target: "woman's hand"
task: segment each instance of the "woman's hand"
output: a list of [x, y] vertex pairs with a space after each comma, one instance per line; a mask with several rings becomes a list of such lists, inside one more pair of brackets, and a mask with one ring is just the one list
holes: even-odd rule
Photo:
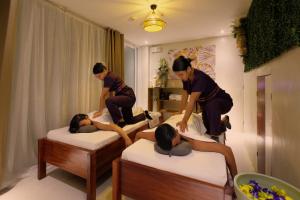
[[184, 133], [186, 129], [188, 132], [187, 122], [184, 120], [181, 121], [176, 124], [176, 127], [180, 126], [179, 127], [180, 132]]
[[93, 118], [94, 118], [98, 117], [102, 115], [102, 111], [98, 111], [93, 114]]

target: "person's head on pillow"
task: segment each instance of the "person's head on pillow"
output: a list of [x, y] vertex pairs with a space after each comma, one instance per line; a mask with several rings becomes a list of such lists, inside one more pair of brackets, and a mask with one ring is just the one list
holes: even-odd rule
[[76, 114], [72, 119], [70, 123], [69, 130], [72, 133], [74, 133], [78, 132], [79, 128], [83, 126], [91, 125], [92, 123], [93, 122], [89, 119], [88, 115], [84, 114]]
[[171, 125], [167, 124], [160, 124], [155, 131], [155, 136], [157, 144], [160, 148], [164, 150], [169, 151], [175, 146], [180, 143], [181, 139], [179, 134]]

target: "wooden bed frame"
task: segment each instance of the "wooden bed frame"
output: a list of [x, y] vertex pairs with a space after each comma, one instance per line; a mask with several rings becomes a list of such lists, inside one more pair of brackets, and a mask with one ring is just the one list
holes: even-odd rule
[[[121, 138], [106, 145], [105, 146], [95, 150], [91, 150], [60, 142], [52, 140], [46, 138], [38, 139], [38, 178], [39, 180], [46, 177], [46, 163], [49, 163], [73, 174], [81, 177], [86, 179], [86, 186], [87, 200], [96, 200], [96, 179], [112, 168], [112, 161], [120, 156], [122, 152], [125, 148], [125, 144], [123, 139]], [[127, 134], [132, 139], [134, 139], [137, 132], [139, 132], [148, 128], [148, 124], [146, 124], [134, 131]]]
[[232, 193], [227, 190], [228, 184], [222, 187], [205, 182], [186, 177], [176, 174], [146, 166], [134, 162], [123, 160], [119, 158], [113, 161], [113, 200], [121, 200], [121, 195], [123, 194], [136, 200], [201, 200], [232, 200]]

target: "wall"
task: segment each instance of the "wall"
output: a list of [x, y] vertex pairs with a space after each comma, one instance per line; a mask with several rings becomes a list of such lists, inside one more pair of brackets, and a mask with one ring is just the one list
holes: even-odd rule
[[134, 89], [135, 89], [135, 81], [133, 77], [134, 77], [135, 71], [135, 48], [129, 47], [130, 46], [125, 46], [124, 53], [124, 80], [126, 84]]
[[137, 48], [137, 66], [135, 72], [136, 81], [135, 79], [136, 87], [136, 98], [137, 100], [135, 105], [143, 108], [146, 109], [148, 108], [148, 85], [149, 79], [148, 81], [149, 73], [149, 48], [148, 46], [145, 46]]
[[[242, 60], [236, 47], [235, 40], [232, 36], [223, 36], [225, 37], [220, 37], [201, 39], [197, 40], [174, 43], [158, 45], [155, 47], [161, 47], [162, 51], [159, 53], [151, 53], [150, 49], [150, 65], [149, 78], [150, 82], [153, 78], [159, 65], [159, 59], [163, 57], [168, 58], [167, 52], [171, 49], [180, 49], [188, 47], [196, 47], [212, 45], [216, 45], [216, 64], [215, 68], [216, 76], [216, 81], [220, 87], [226, 90], [232, 97], [234, 102], [234, 106], [229, 114], [231, 118], [232, 126], [232, 131], [237, 132], [243, 132], [243, 69], [243, 65]], [[173, 63], [169, 63], [170, 68]], [[175, 85], [179, 85], [176, 82]], [[150, 85], [153, 83], [148, 83]]]
[[271, 171], [273, 176], [280, 178], [300, 188], [300, 175], [299, 170], [300, 160], [299, 156], [300, 152], [299, 144], [300, 138], [300, 125], [299, 121], [300, 117], [300, 108], [299, 104], [300, 100], [300, 70], [299, 66], [300, 60], [300, 48], [295, 48], [257, 69], [244, 74], [244, 84], [245, 88], [244, 103], [244, 116], [245, 124], [244, 129], [248, 140], [247, 147], [251, 159], [255, 166], [257, 165], [256, 160], [256, 144], [257, 124], [256, 119], [257, 115], [256, 104], [256, 77], [262, 75], [271, 74], [272, 100], [272, 128], [273, 132], [272, 153], [272, 162]]

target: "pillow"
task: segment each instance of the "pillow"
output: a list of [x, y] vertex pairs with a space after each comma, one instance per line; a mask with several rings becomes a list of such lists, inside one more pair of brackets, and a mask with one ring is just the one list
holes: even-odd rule
[[190, 154], [192, 150], [192, 147], [190, 143], [183, 141], [174, 147], [169, 151], [163, 150], [163, 149], [159, 147], [157, 143], [154, 144], [154, 147], [155, 151], [161, 154], [167, 155], [172, 156], [170, 155], [179, 156], [184, 156]]
[[143, 108], [137, 106], [132, 108], [133, 116], [139, 115], [140, 114], [144, 112]]
[[99, 129], [92, 125], [85, 125], [87, 126], [82, 126], [79, 128], [78, 133], [89, 133], [98, 131]]

